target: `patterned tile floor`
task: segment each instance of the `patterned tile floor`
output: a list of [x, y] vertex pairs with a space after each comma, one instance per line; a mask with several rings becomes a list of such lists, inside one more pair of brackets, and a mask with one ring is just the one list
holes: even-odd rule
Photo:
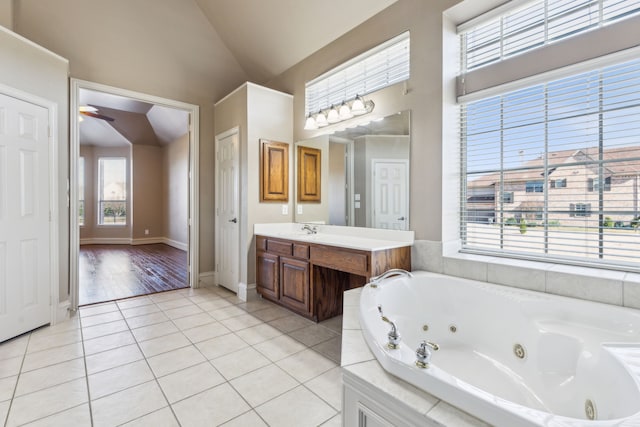
[[232, 293], [221, 288], [186, 289], [83, 307], [74, 318], [51, 327], [46, 327], [0, 344], [0, 421], [6, 426], [216, 426], [341, 426], [341, 372], [339, 367], [342, 319], [338, 317], [316, 324], [264, 300], [242, 302]]

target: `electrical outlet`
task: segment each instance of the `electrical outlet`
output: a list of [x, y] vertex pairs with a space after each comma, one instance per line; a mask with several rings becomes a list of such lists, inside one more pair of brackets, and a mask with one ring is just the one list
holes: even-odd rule
[[149, 235], [149, 229], [145, 229], [144, 232], [145, 235]]
[[282, 205], [282, 215], [288, 215], [288, 205]]
[[297, 208], [297, 213], [298, 215], [302, 215], [303, 213], [303, 207], [302, 205], [298, 205]]

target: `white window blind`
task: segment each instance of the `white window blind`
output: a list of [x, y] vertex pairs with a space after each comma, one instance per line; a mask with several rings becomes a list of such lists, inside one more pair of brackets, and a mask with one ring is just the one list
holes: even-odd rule
[[335, 68], [306, 84], [305, 89], [306, 114], [315, 113], [354, 98], [358, 95], [364, 95], [410, 78], [410, 35], [408, 31], [396, 37], [378, 46]]
[[494, 12], [484, 19], [480, 17], [467, 24], [459, 26], [463, 44], [462, 55], [462, 72], [473, 70], [585, 32], [640, 14], [640, 0], [538, 0], [527, 2], [512, 2], [505, 13], [496, 17]]
[[460, 231], [464, 250], [538, 259], [549, 259], [580, 264], [604, 264], [617, 268], [639, 269], [640, 174], [640, 58], [481, 99], [461, 105], [461, 166], [462, 178]]

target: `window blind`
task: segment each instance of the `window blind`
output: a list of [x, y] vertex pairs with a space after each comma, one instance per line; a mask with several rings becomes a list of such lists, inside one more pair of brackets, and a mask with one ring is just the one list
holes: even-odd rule
[[462, 191], [460, 232], [464, 250], [538, 259], [552, 259], [566, 262], [638, 268], [640, 209], [640, 124], [637, 119], [640, 113], [640, 58], [541, 83], [460, 105]]
[[305, 94], [306, 114], [315, 113], [354, 98], [358, 95], [364, 95], [410, 78], [410, 35], [408, 31], [396, 37], [382, 44], [333, 69], [305, 85]]

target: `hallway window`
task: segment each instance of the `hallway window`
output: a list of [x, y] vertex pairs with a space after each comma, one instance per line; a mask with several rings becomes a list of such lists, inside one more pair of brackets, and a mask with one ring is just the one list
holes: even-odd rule
[[99, 158], [99, 177], [98, 225], [126, 225], [127, 221], [127, 214], [126, 210], [127, 200], [127, 187], [126, 158]]
[[78, 223], [81, 227], [85, 225], [85, 161], [84, 157], [79, 157], [78, 164], [78, 201], [79, 199], [78, 208]]

